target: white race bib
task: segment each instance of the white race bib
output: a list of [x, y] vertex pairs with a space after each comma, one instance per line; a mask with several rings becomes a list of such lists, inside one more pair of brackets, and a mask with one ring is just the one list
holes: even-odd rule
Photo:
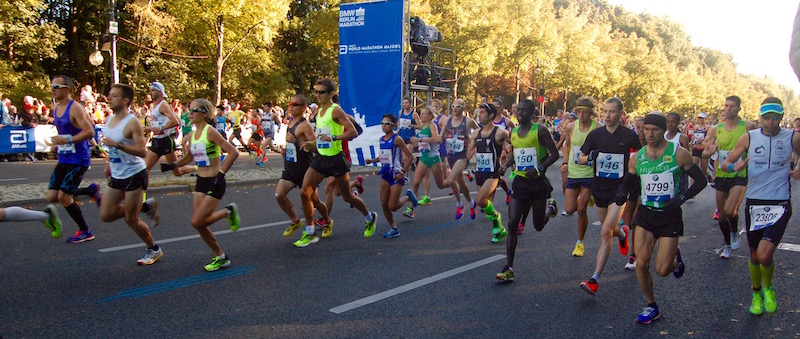
[[297, 162], [297, 151], [296, 147], [294, 143], [287, 142], [286, 144], [285, 155], [285, 160], [293, 163]]
[[430, 151], [431, 149], [430, 144], [431, 143], [422, 141], [423, 138], [429, 138], [432, 136], [426, 135], [419, 135], [419, 133], [417, 137], [419, 140], [419, 147], [418, 147], [420, 151]]
[[642, 198], [643, 202], [666, 202], [674, 197], [675, 189], [673, 177], [671, 173], [660, 173], [656, 174], [642, 174], [641, 176]]
[[600, 152], [595, 160], [596, 166], [596, 176], [603, 178], [618, 179], [622, 178], [624, 171], [624, 156], [626, 155]]
[[330, 128], [326, 127], [324, 128], [317, 128], [317, 148], [321, 149], [326, 148], [331, 148], [332, 141], [321, 141], [320, 136], [324, 135], [331, 136], [331, 133]]
[[705, 133], [701, 132], [695, 132], [693, 135], [693, 143], [695, 144], [699, 144], [703, 141], [705, 137]]
[[766, 206], [764, 205], [749, 205], [751, 222], [749, 231], [757, 231], [772, 226], [782, 217], [785, 212], [785, 206], [776, 205]]
[[446, 139], [446, 147], [449, 153], [453, 154], [454, 153], [460, 153], [464, 151], [464, 144], [465, 144], [464, 140], [461, 140], [457, 138], [449, 138], [451, 139]]
[[574, 164], [578, 164], [578, 159], [580, 154], [582, 154], [580, 146], [573, 146], [572, 149], [572, 157]]
[[718, 168], [722, 169], [721, 168], [722, 164], [727, 158], [730, 152], [729, 150], [719, 150], [718, 153], [719, 153], [718, 158]]
[[225, 131], [225, 126], [226, 126], [225, 122], [217, 122], [216, 125], [216, 129], [219, 131]]
[[392, 150], [390, 149], [380, 149], [379, 152], [379, 161], [384, 167], [393, 165], [392, 164]]
[[205, 143], [192, 143], [190, 146], [190, 150], [196, 165], [196, 166], [201, 167], [206, 167], [210, 166], [210, 160], [206, 151], [206, 147]]
[[493, 153], [476, 153], [476, 166], [477, 172], [486, 172], [491, 173], [495, 172], [495, 168], [494, 155]]
[[120, 156], [118, 148], [112, 147], [104, 147], [106, 150], [109, 161], [109, 162], [114, 163], [118, 163], [122, 162], [122, 160]]
[[514, 151], [515, 162], [516, 166], [516, 170], [521, 171], [528, 171], [526, 170], [537, 168], [538, 166], [537, 149], [534, 147], [529, 147], [527, 148], [515, 148]]
[[155, 128], [160, 128], [160, 126], [159, 121], [155, 118], [151, 118], [150, 123], [150, 127]]
[[399, 124], [398, 126], [402, 128], [410, 128], [412, 120], [407, 118], [400, 118], [399, 120]]
[[[71, 153], [75, 153], [76, 151], [75, 144], [70, 143], [72, 144], [66, 144], [58, 145], [58, 153], [62, 154]], [[58, 135], [61, 137], [65, 139], [67, 139], [72, 136], [70, 135]]]

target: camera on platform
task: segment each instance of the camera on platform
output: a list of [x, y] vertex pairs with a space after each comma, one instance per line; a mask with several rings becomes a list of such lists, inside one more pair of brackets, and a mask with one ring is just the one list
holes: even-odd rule
[[422, 56], [427, 55], [430, 49], [430, 42], [442, 42], [443, 37], [436, 27], [425, 24], [421, 18], [415, 16], [410, 18], [410, 35], [412, 52]]

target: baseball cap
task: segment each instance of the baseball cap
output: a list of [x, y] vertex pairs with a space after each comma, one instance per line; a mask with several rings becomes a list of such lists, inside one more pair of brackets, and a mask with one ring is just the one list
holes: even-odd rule
[[312, 103], [308, 106], [313, 109], [315, 108], [318, 108], [318, 105], [316, 103]]
[[704, 112], [702, 112], [698, 114], [698, 118], [706, 118], [707, 116], [708, 115]]
[[155, 89], [161, 92], [162, 93], [162, 97], [166, 98], [168, 97], [166, 93], [164, 85], [157, 81], [151, 84], [149, 88], [151, 89]]

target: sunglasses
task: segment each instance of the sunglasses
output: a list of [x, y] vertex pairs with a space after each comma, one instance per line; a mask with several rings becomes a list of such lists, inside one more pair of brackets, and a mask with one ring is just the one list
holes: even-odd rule
[[320, 95], [329, 93], [331, 91], [323, 90], [325, 91], [315, 90], [316, 94], [319, 94]]
[[51, 84], [51, 89], [59, 89], [68, 88], [71, 86], [59, 84]]
[[381, 125], [388, 126], [393, 126], [396, 124], [393, 122], [381, 122]]
[[459, 105], [452, 105], [452, 108], [455, 109], [461, 109], [465, 106]]
[[780, 115], [776, 113], [773, 113], [769, 112], [771, 113], [766, 113], [762, 115], [761, 116], [762, 119], [767, 120], [778, 120], [776, 121], [782, 120], [782, 115]]
[[207, 113], [208, 111], [206, 109], [202, 108], [190, 108], [190, 111], [196, 113]]
[[289, 107], [302, 106], [304, 105], [298, 103], [292, 102], [290, 102], [289, 105]]

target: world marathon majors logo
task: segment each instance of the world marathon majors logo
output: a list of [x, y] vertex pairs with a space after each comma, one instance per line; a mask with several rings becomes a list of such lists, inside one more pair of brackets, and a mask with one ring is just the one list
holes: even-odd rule
[[27, 130], [11, 130], [10, 134], [11, 149], [27, 149]]
[[339, 27], [360, 27], [365, 25], [365, 9], [362, 7], [355, 9], [341, 10], [339, 14]]

